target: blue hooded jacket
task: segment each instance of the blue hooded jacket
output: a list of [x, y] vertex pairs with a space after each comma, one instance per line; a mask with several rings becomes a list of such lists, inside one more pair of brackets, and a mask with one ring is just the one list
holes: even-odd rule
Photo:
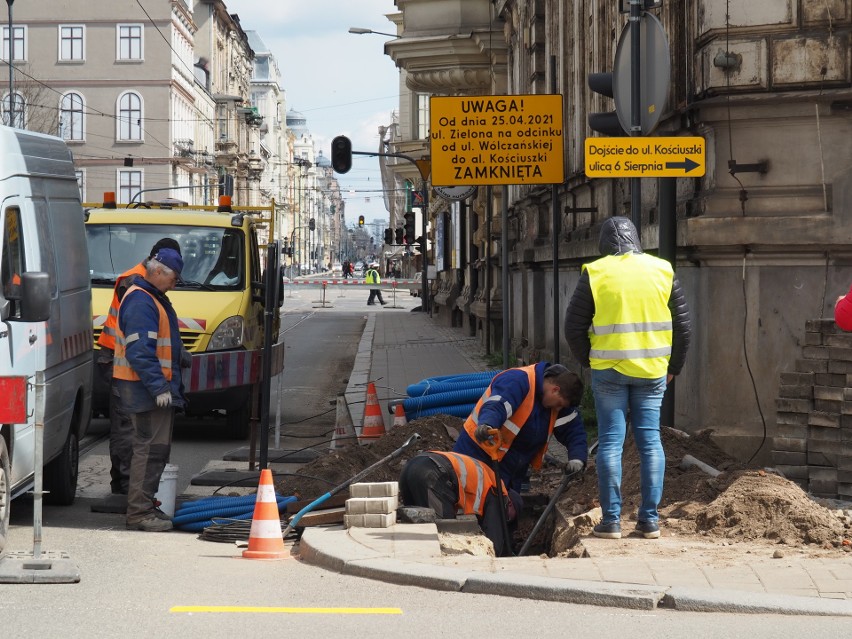
[[159, 326], [159, 311], [150, 296], [140, 291], [133, 291], [125, 295], [119, 310], [118, 323], [123, 335], [137, 334], [145, 337], [133, 341], [126, 346], [126, 356], [131, 366], [139, 377], [139, 381], [115, 379], [125, 410], [131, 413], [147, 412], [156, 408], [156, 397], [163, 392], [171, 391], [173, 407], [181, 408], [186, 405], [181, 373], [181, 355], [183, 350], [177, 316], [168, 298], [145, 279], [137, 276], [131, 283], [151, 293], [165, 309], [170, 324], [172, 367], [172, 378], [170, 382], [164, 378], [156, 352], [156, 341], [148, 337], [149, 332], [156, 334]]

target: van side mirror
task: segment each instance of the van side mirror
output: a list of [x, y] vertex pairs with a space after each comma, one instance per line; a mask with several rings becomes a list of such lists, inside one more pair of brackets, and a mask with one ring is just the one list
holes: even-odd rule
[[49, 274], [45, 272], [26, 272], [21, 275], [21, 320], [28, 322], [39, 322], [48, 320], [50, 316], [51, 295]]

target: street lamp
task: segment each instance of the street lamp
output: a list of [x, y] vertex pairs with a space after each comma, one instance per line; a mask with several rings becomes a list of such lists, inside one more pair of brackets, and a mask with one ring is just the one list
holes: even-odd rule
[[13, 53], [14, 49], [13, 40], [13, 13], [12, 6], [15, 0], [6, 0], [8, 7], [8, 35], [9, 51], [8, 55], [9, 77], [9, 126], [15, 127], [15, 106], [13, 78]]
[[355, 27], [350, 27], [348, 32], [352, 34], [373, 34], [382, 35], [394, 38], [402, 37], [398, 34], [392, 34], [384, 32], [380, 32], [365, 28]]

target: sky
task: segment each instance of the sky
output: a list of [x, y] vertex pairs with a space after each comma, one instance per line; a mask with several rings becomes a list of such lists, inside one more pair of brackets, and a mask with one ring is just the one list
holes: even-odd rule
[[[398, 12], [392, 0], [225, 0], [228, 13], [238, 14], [243, 29], [256, 31], [276, 58], [281, 74], [281, 88], [286, 92], [286, 110], [295, 109], [305, 116], [317, 150], [329, 159], [331, 140], [338, 135], [350, 137], [355, 151], [376, 151], [379, 142], [378, 126], [390, 124], [391, 111], [399, 111], [399, 73], [392, 60], [384, 54], [383, 46], [389, 37], [375, 34], [356, 35], [348, 33], [349, 27], [360, 27], [393, 34], [397, 28], [384, 15]], [[346, 223], [355, 224], [360, 214], [367, 220], [389, 220], [383, 201], [381, 180], [377, 158], [354, 155], [352, 169], [345, 175], [337, 175], [346, 204]]]

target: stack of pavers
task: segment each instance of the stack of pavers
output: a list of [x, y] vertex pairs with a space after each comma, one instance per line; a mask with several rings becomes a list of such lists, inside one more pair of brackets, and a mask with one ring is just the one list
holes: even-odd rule
[[795, 361], [795, 372], [781, 373], [779, 396], [777, 400], [777, 424], [772, 453], [775, 466], [787, 477], [815, 496], [844, 499], [852, 499], [852, 334], [841, 331], [831, 319], [807, 320], [802, 358]]
[[349, 486], [350, 498], [345, 501], [345, 508], [344, 523], [345, 527], [386, 528], [396, 523], [396, 513], [399, 503], [398, 497], [399, 489], [398, 482], [375, 482], [373, 483], [356, 483]]

